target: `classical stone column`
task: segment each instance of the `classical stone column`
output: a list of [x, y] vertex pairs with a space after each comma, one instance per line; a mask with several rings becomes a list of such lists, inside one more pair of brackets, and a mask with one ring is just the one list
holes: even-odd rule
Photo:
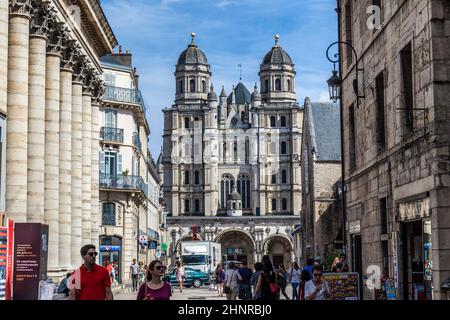
[[60, 123], [59, 146], [59, 232], [59, 240], [60, 244], [59, 251], [59, 265], [64, 270], [68, 270], [71, 265], [71, 253], [68, 249], [71, 244], [71, 222], [72, 204], [71, 200], [72, 160], [72, 154], [71, 149], [72, 145], [72, 89], [73, 67], [73, 61], [75, 57], [75, 51], [74, 42], [71, 40], [65, 43], [61, 65], [60, 78], [61, 78], [60, 87]]
[[39, 6], [31, 22], [30, 44], [29, 55], [29, 95], [28, 118], [28, 175], [27, 182], [28, 186], [27, 195], [27, 202], [28, 222], [42, 223], [45, 219], [44, 212], [44, 176], [45, 164], [44, 160], [45, 132], [46, 78], [46, 61], [49, 14], [48, 6]]
[[0, 112], [6, 114], [7, 110], [7, 91], [8, 59], [8, 23], [9, 11], [8, 13], [9, 5], [9, 0], [0, 0]]
[[27, 154], [28, 132], [28, 98], [29, 50], [29, 32], [32, 7], [29, 1], [10, 1], [9, 29], [8, 46], [8, 72], [7, 95], [7, 108], [8, 114], [7, 125], [7, 129], [6, 180], [6, 210], [8, 217], [12, 218], [16, 222], [27, 222]]
[[48, 268], [51, 273], [59, 270], [59, 248], [60, 244], [59, 233], [59, 135], [60, 127], [59, 123], [60, 119], [60, 79], [61, 49], [63, 37], [63, 32], [59, 25], [52, 24], [52, 32], [50, 33], [47, 53], [46, 80], [45, 128], [45, 178], [44, 185], [45, 199], [44, 203], [45, 207], [45, 223], [49, 225], [49, 243]]
[[90, 243], [92, 239], [91, 234], [91, 216], [92, 186], [91, 173], [92, 151], [92, 135], [91, 133], [92, 129], [91, 125], [92, 113], [92, 92], [91, 88], [93, 76], [91, 71], [84, 83], [84, 89], [82, 99], [82, 241], [83, 245]]
[[99, 108], [100, 104], [100, 100], [103, 93], [103, 85], [99, 78], [95, 85], [92, 103], [92, 121], [91, 125], [92, 131], [91, 130], [92, 138], [92, 170], [91, 177], [92, 185], [91, 208], [92, 215], [91, 222], [91, 233], [92, 243], [95, 245], [99, 245], [100, 220], [99, 193], [99, 130], [100, 112]]
[[81, 228], [82, 230], [82, 145], [82, 99], [83, 85], [82, 81], [84, 76], [85, 66], [83, 59], [79, 59], [74, 68], [74, 76], [72, 84], [72, 137], [71, 141], [72, 155], [71, 194], [71, 210], [72, 214], [71, 219], [71, 261], [73, 267], [81, 264], [80, 249], [82, 245]]

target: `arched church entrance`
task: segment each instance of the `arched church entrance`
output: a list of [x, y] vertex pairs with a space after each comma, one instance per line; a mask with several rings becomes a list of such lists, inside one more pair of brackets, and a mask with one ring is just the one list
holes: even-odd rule
[[277, 267], [282, 263], [287, 269], [290, 268], [290, 264], [292, 261], [293, 246], [291, 242], [287, 237], [279, 235], [275, 235], [270, 237], [265, 241], [264, 246], [264, 252], [270, 257], [272, 262], [275, 267]]
[[222, 255], [222, 261], [241, 261], [246, 260], [251, 268], [255, 262], [255, 244], [253, 240], [250, 235], [243, 231], [239, 230], [229, 230], [225, 231], [216, 238], [216, 242], [221, 243]]

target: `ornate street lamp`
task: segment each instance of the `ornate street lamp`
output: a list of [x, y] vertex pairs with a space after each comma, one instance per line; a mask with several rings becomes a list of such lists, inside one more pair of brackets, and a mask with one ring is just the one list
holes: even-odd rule
[[340, 62], [340, 53], [335, 53], [333, 58], [330, 57], [329, 52], [333, 46], [342, 44], [348, 46], [352, 51], [355, 56], [356, 62], [356, 77], [353, 82], [353, 88], [356, 95], [357, 101], [357, 106], [359, 109], [360, 100], [365, 98], [364, 92], [361, 96], [359, 93], [359, 81], [360, 73], [362, 73], [363, 83], [363, 93], [364, 91], [364, 68], [358, 68], [358, 56], [356, 51], [353, 46], [349, 43], [344, 41], [338, 41], [331, 44], [327, 49], [326, 54], [327, 58], [333, 65], [332, 77], [327, 81], [329, 87], [330, 95], [330, 100], [337, 102], [341, 97], [341, 90], [342, 80], [339, 76], [336, 70], [336, 63]]

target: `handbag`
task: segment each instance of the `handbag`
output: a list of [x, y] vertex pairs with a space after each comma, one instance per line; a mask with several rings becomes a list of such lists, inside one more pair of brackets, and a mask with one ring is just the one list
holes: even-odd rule
[[280, 287], [279, 285], [275, 283], [271, 283], [269, 280], [268, 276], [266, 274], [266, 278], [269, 284], [270, 290], [272, 294], [278, 294], [280, 291]]

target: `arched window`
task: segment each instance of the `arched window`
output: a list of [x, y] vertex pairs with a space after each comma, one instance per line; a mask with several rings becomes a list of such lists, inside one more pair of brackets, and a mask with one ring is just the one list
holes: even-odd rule
[[275, 116], [271, 116], [270, 120], [270, 124], [272, 128], [276, 127], [276, 120]]
[[179, 88], [178, 92], [181, 93], [185, 92], [184, 91], [184, 84], [183, 80], [180, 80], [179, 83]]
[[265, 80], [265, 84], [264, 88], [266, 93], [269, 92], [269, 80], [267, 79]]
[[202, 82], [202, 91], [203, 93], [207, 93], [207, 89], [206, 82], [204, 79]]
[[291, 92], [292, 90], [291, 84], [291, 80], [289, 78], [287, 81], [287, 86], [288, 92]]
[[245, 116], [245, 111], [242, 111], [241, 114], [241, 121], [244, 122]]
[[282, 184], [287, 184], [287, 172], [286, 170], [282, 170]]
[[234, 157], [234, 162], [237, 162], [238, 160], [238, 144], [236, 140], [237, 139], [236, 137], [233, 145]]
[[200, 184], [200, 176], [199, 171], [195, 171], [195, 179], [194, 177], [195, 181], [195, 184], [198, 185]]
[[285, 211], [287, 210], [287, 200], [288, 199], [284, 198], [282, 200], [282, 210]]
[[227, 155], [227, 144], [225, 141], [223, 144], [223, 149], [222, 147], [223, 153], [223, 159], [224, 163], [226, 163]]
[[272, 212], [276, 212], [277, 210], [277, 201], [276, 199], [272, 199]]
[[242, 201], [242, 207], [245, 209], [249, 209], [251, 208], [250, 203], [251, 190], [250, 189], [250, 180], [248, 176], [244, 174], [238, 177], [237, 184], [237, 190], [240, 195], [241, 195]]
[[190, 211], [190, 203], [188, 199], [185, 199], [184, 202], [184, 211], [185, 213], [189, 213]]
[[184, 127], [187, 129], [191, 128], [190, 127], [190, 121], [189, 117], [185, 117], [184, 120]]
[[222, 176], [221, 187], [221, 208], [225, 209], [226, 207], [227, 198], [232, 191], [232, 189], [234, 185], [234, 178], [231, 174], [226, 174]]
[[234, 201], [232, 204], [232, 207], [235, 211], [237, 209], [236, 204]]
[[190, 85], [190, 92], [195, 92], [195, 80], [193, 79], [191, 79], [189, 83]]
[[250, 149], [249, 137], [246, 137], [245, 142], [245, 161], [247, 165], [249, 163], [249, 159]]
[[277, 182], [277, 177], [276, 173], [273, 173], [271, 177], [271, 182], [272, 184], [276, 184]]
[[281, 79], [277, 78], [275, 81], [275, 85], [276, 91], [281, 91]]
[[195, 208], [195, 213], [199, 213], [200, 211], [200, 200], [198, 199], [195, 200], [195, 206], [194, 204]]
[[287, 146], [286, 142], [281, 142], [281, 154], [283, 155], [287, 154]]
[[286, 117], [284, 116], [282, 116], [280, 120], [281, 124], [281, 127], [286, 127]]
[[185, 171], [185, 175], [184, 179], [185, 177], [184, 181], [185, 185], [189, 185], [190, 183], [190, 175], [189, 171]]

